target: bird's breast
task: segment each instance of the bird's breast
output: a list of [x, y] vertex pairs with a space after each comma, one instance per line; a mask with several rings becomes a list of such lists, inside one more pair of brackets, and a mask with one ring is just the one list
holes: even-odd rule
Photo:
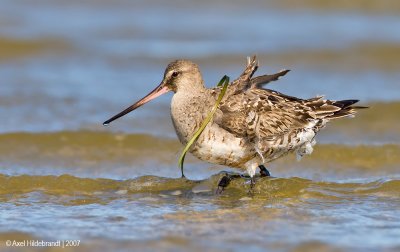
[[[234, 167], [242, 167], [244, 163], [253, 157], [256, 153], [253, 146], [249, 145], [245, 139], [239, 138], [220, 127], [211, 121], [204, 130], [196, 142], [189, 150], [195, 156], [200, 159], [211, 163], [231, 166]], [[200, 127], [202, 123], [211, 109], [215, 101], [201, 98], [196, 96], [190, 97], [189, 96], [181, 97], [178, 93], [174, 95], [171, 104], [171, 116], [174, 127], [180, 142], [185, 145], [192, 138], [194, 134]]]

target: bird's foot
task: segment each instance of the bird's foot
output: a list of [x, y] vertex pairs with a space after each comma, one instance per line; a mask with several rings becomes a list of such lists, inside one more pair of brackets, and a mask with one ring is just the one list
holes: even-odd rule
[[233, 179], [242, 177], [240, 176], [242, 175], [234, 174], [225, 173], [225, 175], [219, 180], [216, 191], [216, 194], [221, 194], [230, 183]]
[[216, 193], [217, 194], [222, 194], [222, 193], [227, 186], [228, 186], [231, 180], [230, 176], [226, 173], [219, 181], [217, 186]]
[[271, 176], [269, 171], [268, 171], [264, 165], [260, 165], [259, 167], [260, 171], [260, 177], [267, 177]]
[[[250, 177], [247, 175], [234, 174], [230, 174], [227, 172], [225, 172], [224, 176], [219, 180], [216, 191], [216, 194], [221, 194], [230, 183], [233, 179], [242, 178], [251, 178], [249, 179], [251, 180], [246, 183], [250, 182], [250, 187], [249, 194], [251, 195], [253, 194], [253, 190], [255, 186], [256, 180], [256, 176]], [[269, 171], [268, 171], [264, 165], [260, 165], [259, 167], [260, 171], [260, 177], [267, 177], [271, 176]]]

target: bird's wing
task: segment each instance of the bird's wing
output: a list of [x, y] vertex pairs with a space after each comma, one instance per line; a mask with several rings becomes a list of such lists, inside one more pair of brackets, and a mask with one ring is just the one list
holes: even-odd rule
[[290, 132], [309, 127], [319, 128], [318, 122], [325, 118], [329, 119], [342, 109], [334, 101], [324, 100], [321, 96], [306, 100], [282, 94], [273, 90], [253, 88], [245, 92], [234, 95], [225, 100], [221, 104], [214, 120], [219, 126], [238, 137], [245, 137], [250, 140], [256, 138], [270, 140], [284, 135]]
[[[248, 57], [246, 67], [240, 76], [230, 84], [228, 89], [224, 97], [214, 118], [214, 122], [218, 124], [223, 128], [239, 137], [251, 135], [249, 131], [252, 126], [248, 124], [254, 123], [253, 115], [258, 118], [271, 117], [273, 120], [275, 115], [279, 117], [280, 112], [284, 113], [284, 103], [290, 101], [298, 101], [299, 99], [294, 97], [288, 96], [272, 90], [262, 89], [262, 86], [272, 81], [276, 81], [282, 76], [289, 72], [289, 70], [283, 70], [277, 73], [270, 75], [264, 75], [252, 78], [258, 67], [258, 61], [255, 56]], [[286, 118], [294, 122], [286, 124], [286, 128], [296, 124], [295, 120], [291, 120], [287, 115], [282, 114], [280, 119]], [[220, 87], [213, 90], [214, 96], [219, 93]], [[264, 113], [263, 111], [273, 111], [274, 113]], [[271, 122], [274, 121], [267, 118], [265, 119]], [[283, 130], [286, 130], [283, 126]]]
[[218, 113], [214, 120], [219, 126], [238, 137], [246, 137], [250, 139], [254, 137], [263, 137], [276, 135], [280, 135], [295, 128], [303, 127], [306, 124], [309, 117], [302, 107], [298, 109], [293, 108], [298, 101], [294, 100], [290, 97], [280, 96], [268, 90], [258, 89], [250, 89], [248, 91], [231, 96], [220, 105], [220, 113]]
[[256, 78], [251, 78], [250, 83], [251, 81], [251, 88], [261, 88], [272, 81], [276, 81], [281, 77], [287, 74], [290, 70], [284, 69], [277, 73], [269, 75], [265, 75], [254, 77]]
[[254, 73], [258, 70], [258, 61], [255, 55], [247, 58], [247, 64], [242, 74], [229, 85], [229, 89], [226, 96], [227, 97], [240, 93], [252, 88], [261, 88], [272, 81], [276, 81], [281, 77], [287, 74], [290, 70], [285, 69], [275, 74], [258, 76], [253, 78]]
[[[272, 81], [278, 80], [282, 76], [289, 72], [289, 70], [283, 70], [275, 74], [269, 75], [264, 75], [252, 78], [258, 67], [258, 62], [254, 56], [248, 59], [248, 63], [242, 74], [230, 84], [226, 94], [219, 107], [214, 117], [214, 122], [224, 129], [238, 137], [246, 137], [249, 139], [258, 138], [269, 139], [286, 134], [289, 132], [308, 127], [320, 127], [316, 123], [322, 119], [332, 119], [336, 117], [349, 115], [354, 111], [350, 105], [356, 102], [352, 100], [346, 101], [337, 101], [324, 100], [322, 96], [309, 99], [302, 99], [286, 95], [276, 91], [262, 88], [262, 86]], [[213, 90], [215, 96], [219, 93], [220, 87]], [[341, 111], [346, 112], [341, 115]]]

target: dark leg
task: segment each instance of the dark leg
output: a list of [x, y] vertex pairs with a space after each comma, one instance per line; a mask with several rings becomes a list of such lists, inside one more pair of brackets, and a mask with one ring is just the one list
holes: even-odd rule
[[267, 177], [271, 176], [269, 171], [268, 171], [264, 165], [261, 165], [259, 166], [260, 170], [260, 177]]
[[256, 181], [255, 177], [253, 176], [254, 177], [250, 177], [250, 187], [247, 193], [249, 195], [247, 196], [253, 197], [254, 195], [254, 189]]
[[221, 194], [224, 190], [229, 184], [231, 180], [231, 178], [227, 175], [229, 174], [225, 174], [220, 180], [218, 183], [218, 188], [217, 186], [216, 194]]
[[[219, 180], [218, 185], [216, 190], [216, 194], [221, 194], [230, 183], [233, 179], [240, 178], [248, 178], [250, 177], [245, 175], [233, 174], [225, 173], [223, 177]], [[270, 175], [270, 173], [263, 164], [259, 166], [260, 170], [260, 177], [269, 177]], [[249, 193], [251, 196], [253, 192], [252, 192], [255, 185], [256, 180], [254, 176], [250, 178], [250, 189]]]
[[[270, 172], [268, 171], [264, 165], [259, 165], [260, 171], [260, 177], [268, 177], [270, 176]], [[256, 181], [256, 179], [254, 176], [250, 178], [250, 189], [248, 193], [251, 196], [255, 195], [254, 194], [254, 189]]]
[[252, 178], [251, 176], [250, 183], [250, 189], [252, 190], [254, 188], [256, 181], [254, 175]]
[[236, 174], [231, 174], [225, 173], [225, 175], [219, 180], [218, 185], [216, 192], [216, 194], [221, 194], [224, 190], [230, 183], [232, 179], [238, 178], [242, 177], [240, 175]]

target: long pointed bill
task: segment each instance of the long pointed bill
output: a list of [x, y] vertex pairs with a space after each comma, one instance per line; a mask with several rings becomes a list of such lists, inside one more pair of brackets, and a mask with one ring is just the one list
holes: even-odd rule
[[169, 88], [162, 83], [158, 86], [152, 91], [147, 95], [132, 105], [116, 115], [104, 122], [103, 125], [106, 126], [113, 121], [125, 115], [139, 107], [148, 102], [169, 91], [171, 90], [167, 89]]

